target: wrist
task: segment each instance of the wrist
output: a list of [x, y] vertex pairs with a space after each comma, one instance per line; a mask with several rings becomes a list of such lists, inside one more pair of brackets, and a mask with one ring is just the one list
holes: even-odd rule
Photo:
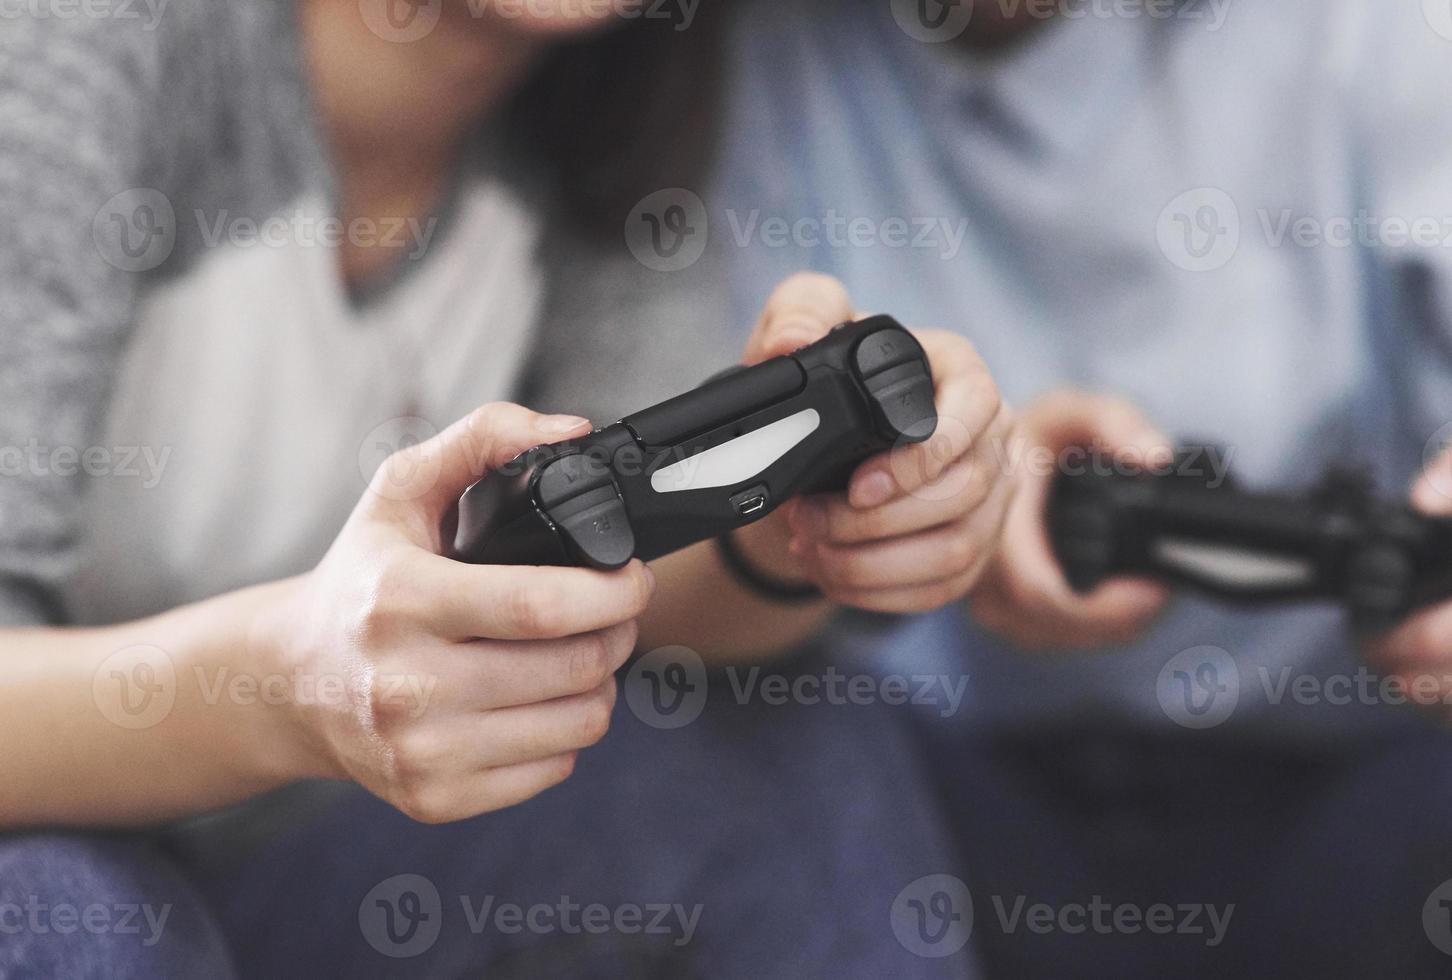
[[721, 537], [716, 541], [718, 557], [736, 585], [756, 599], [780, 604], [799, 605], [818, 605], [824, 597], [803, 565], [790, 550], [791, 533], [785, 513], [778, 512], [765, 520]]
[[217, 705], [226, 722], [225, 738], [230, 753], [251, 779], [276, 787], [305, 778], [330, 777], [334, 774], [311, 737], [304, 717], [310, 701], [325, 694], [330, 686], [296, 662], [292, 652], [300, 621], [296, 613], [298, 597], [307, 584], [306, 575], [232, 593], [224, 618], [223, 641], [205, 645], [207, 683], [201, 695]]

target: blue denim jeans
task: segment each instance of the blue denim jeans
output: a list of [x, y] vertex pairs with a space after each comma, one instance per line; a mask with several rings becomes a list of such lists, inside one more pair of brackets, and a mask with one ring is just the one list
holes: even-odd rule
[[[420, 826], [358, 790], [229, 860], [179, 861], [137, 840], [53, 835], [0, 840], [0, 977], [386, 977], [965, 977], [1064, 978], [1446, 976], [1452, 966], [1452, 921], [1438, 896], [1452, 904], [1452, 734], [1429, 729], [1333, 749], [1113, 730], [1091, 722], [1051, 732], [991, 736], [904, 724], [906, 707], [736, 703], [723, 682], [699, 720], [679, 730], [650, 728], [621, 705], [612, 731], [565, 784], [513, 809], [446, 826]], [[1082, 918], [1029, 926], [1030, 906], [1060, 912], [1097, 901], [1133, 911], [1169, 905], [1175, 932], [1084, 928]], [[1216, 943], [1205, 911], [1188, 927], [1181, 905], [1236, 907]]]
[[[1452, 974], [1452, 735], [1430, 724], [1335, 745], [1223, 736], [1205, 730], [1179, 733], [1119, 730], [1088, 718], [1052, 731], [973, 737], [925, 724], [917, 741], [939, 783], [940, 805], [957, 838], [958, 865], [968, 869], [976, 915], [972, 939], [983, 972], [993, 977], [1218, 980], [1228, 977], [1273, 977], [1290, 980], [1384, 976], [1407, 980], [1439, 980]], [[1097, 901], [1105, 910], [1101, 929], [1079, 912]], [[1165, 928], [1152, 932], [1141, 916], [1159, 906]], [[1054, 917], [1032, 922], [1033, 906], [1049, 909]], [[1112, 919], [1121, 909], [1127, 917], [1117, 928]]]
[[0, 976], [9, 980], [37, 978], [117, 978], [123, 980], [181, 977], [229, 978], [234, 973], [224, 940], [200, 893], [159, 850], [133, 838], [48, 834], [0, 840]]
[[172, 905], [170, 916], [151, 946], [120, 935], [0, 933], [0, 976], [224, 976], [293, 977], [474, 976], [507, 977], [966, 977], [974, 971], [962, 942], [923, 950], [912, 937], [911, 885], [951, 871], [947, 839], [899, 708], [832, 705], [737, 704], [729, 684], [712, 682], [710, 705], [691, 725], [668, 731], [645, 725], [620, 703], [610, 735], [584, 755], [570, 781], [520, 806], [452, 825], [420, 826], [362, 791], [346, 792], [322, 814], [273, 836], [234, 860], [187, 867], [190, 885], [157, 852], [129, 842], [40, 837], [0, 844], [0, 866], [20, 869], [2, 893], [16, 898], [33, 893], [82, 906], [98, 901]]

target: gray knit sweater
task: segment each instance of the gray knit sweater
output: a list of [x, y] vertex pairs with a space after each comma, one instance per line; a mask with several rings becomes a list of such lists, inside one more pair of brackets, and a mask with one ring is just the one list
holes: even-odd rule
[[[145, 311], [170, 289], [213, 273], [217, 249], [207, 236], [220, 216], [265, 221], [304, 196], [331, 203], [334, 180], [319, 139], [300, 63], [294, 4], [288, 0], [173, 0], [153, 5], [112, 5], [112, 15], [7, 19], [0, 30], [0, 329], [5, 339], [0, 365], [0, 625], [97, 620], [113, 609], [138, 616], [197, 596], [185, 573], [131, 541], [136, 561], [87, 569], [86, 540], [108, 529], [87, 526], [116, 513], [85, 504], [125, 463], [103, 435]], [[542, 311], [504, 283], [500, 306], [538, 311], [506, 392], [542, 410], [577, 411], [603, 421], [683, 389], [732, 358], [734, 345], [704, 273], [653, 273], [632, 260], [622, 235], [617, 246], [587, 246], [553, 222], [523, 262], [541, 271], [546, 294]], [[338, 473], [330, 502], [286, 556], [228, 567], [215, 581], [231, 585], [295, 571], [318, 557], [358, 493], [357, 473]], [[200, 411], [227, 414], [221, 394], [161, 391], [147, 397], [180, 420]], [[82, 616], [72, 607], [72, 585], [89, 575], [89, 589], [111, 590], [121, 596]], [[441, 215], [431, 250], [458, 236], [465, 214], [454, 208]], [[405, 285], [397, 281], [371, 291], [363, 305], [377, 309]], [[271, 384], [287, 384], [286, 366], [251, 363], [237, 368], [265, 372]], [[300, 433], [330, 409], [296, 410], [289, 423]], [[253, 446], [238, 454], [230, 480], [246, 485]], [[429, 253], [400, 279], [418, 279], [434, 260]], [[133, 585], [169, 577], [178, 584], [133, 591]], [[206, 561], [226, 566], [233, 556], [215, 548]], [[322, 470], [299, 475], [310, 484], [334, 479]], [[208, 320], [204, 300], [185, 308]], [[484, 153], [476, 166], [493, 167], [498, 156]], [[384, 329], [376, 317], [359, 332]], [[240, 519], [268, 521], [266, 511]], [[314, 328], [300, 317], [297, 332]], [[518, 199], [539, 204], [522, 189]]]

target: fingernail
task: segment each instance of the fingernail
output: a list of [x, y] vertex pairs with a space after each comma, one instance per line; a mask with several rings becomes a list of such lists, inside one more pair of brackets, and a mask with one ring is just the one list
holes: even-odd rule
[[537, 423], [537, 427], [542, 431], [553, 434], [566, 434], [591, 425], [589, 420], [578, 416], [566, 415], [542, 416]]
[[658, 581], [656, 574], [648, 563], [642, 563], [643, 568], [651, 591], [655, 591]]
[[860, 509], [866, 509], [878, 506], [889, 500], [894, 492], [894, 484], [892, 478], [886, 473], [880, 470], [875, 470], [856, 480], [852, 486], [849, 498], [852, 505]]
[[827, 519], [824, 507], [820, 504], [799, 499], [795, 508], [788, 516], [788, 522], [794, 532], [804, 537], [813, 538], [821, 538], [827, 534]]

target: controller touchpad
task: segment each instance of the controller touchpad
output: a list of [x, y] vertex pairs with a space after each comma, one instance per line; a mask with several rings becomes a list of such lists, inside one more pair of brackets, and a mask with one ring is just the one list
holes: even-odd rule
[[806, 409], [692, 456], [661, 468], [651, 475], [651, 486], [659, 494], [733, 486], [748, 480], [762, 472], [795, 448], [820, 427], [821, 419], [817, 409]]

